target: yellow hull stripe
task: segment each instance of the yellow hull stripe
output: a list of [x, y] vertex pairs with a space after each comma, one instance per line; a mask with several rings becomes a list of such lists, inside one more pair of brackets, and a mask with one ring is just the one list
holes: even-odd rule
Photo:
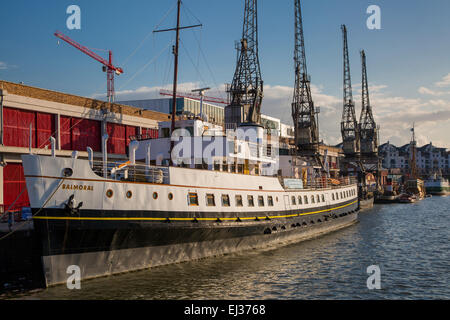
[[[140, 217], [133, 218], [127, 217], [62, 217], [36, 216], [32, 219], [57, 220], [68, 220], [101, 221], [167, 221], [168, 218], [162, 218]], [[358, 202], [358, 199], [348, 204], [333, 208], [299, 214], [281, 215], [276, 216], [250, 217], [240, 217], [239, 220], [254, 220], [257, 218], [261, 220], [268, 219], [266, 218], [273, 219], [288, 218], [309, 215], [318, 213], [327, 212], [339, 209], [349, 206]], [[169, 218], [170, 222], [171, 221], [216, 221], [219, 219], [223, 221], [233, 221], [237, 220], [237, 216], [232, 218]]]

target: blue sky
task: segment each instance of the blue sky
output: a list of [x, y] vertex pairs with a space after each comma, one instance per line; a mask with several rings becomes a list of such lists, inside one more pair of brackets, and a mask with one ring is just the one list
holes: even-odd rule
[[[420, 144], [431, 142], [450, 148], [450, 76], [450, 61], [449, 57], [450, 4], [448, 0], [419, 1], [303, 0], [302, 5], [308, 68], [313, 84], [313, 100], [322, 107], [320, 126], [325, 142], [336, 143], [340, 140], [339, 125], [342, 107], [342, 39], [340, 25], [345, 23], [349, 31], [350, 60], [358, 118], [360, 107], [359, 100], [361, 76], [359, 50], [365, 49], [368, 61], [368, 74], [375, 117], [381, 128], [381, 139], [400, 144], [409, 142], [409, 128], [415, 121]], [[123, 0], [70, 1], [54, 0], [38, 1], [16, 0], [2, 3], [0, 13], [0, 79], [80, 95], [100, 98], [106, 90], [106, 80], [100, 64], [63, 42], [58, 45], [53, 33], [59, 30], [87, 47], [113, 50], [115, 63], [124, 68], [125, 73], [116, 79], [116, 89], [119, 100], [137, 98], [156, 97], [157, 88], [172, 84], [172, 57], [170, 47], [174, 39], [174, 33], [150, 34], [158, 24], [159, 28], [173, 27], [176, 21], [175, 0]], [[232, 80], [235, 64], [234, 42], [241, 37], [243, 8], [243, 0], [183, 0], [182, 25], [202, 23], [202, 29], [182, 31], [182, 46], [180, 54], [180, 87], [187, 90], [200, 86], [219, 87]], [[283, 122], [290, 123], [290, 102], [292, 98], [293, 74], [293, 0], [260, 0], [259, 5], [259, 50], [262, 74], [265, 85], [264, 113], [282, 118]], [[71, 3], [81, 7], [81, 30], [67, 30], [66, 25], [66, 9]], [[368, 5], [377, 4], [381, 9], [381, 30], [369, 30], [366, 25]], [[138, 52], [129, 57], [141, 43]], [[142, 69], [152, 58], [154, 62]], [[106, 53], [99, 50], [99, 54], [106, 57]]]

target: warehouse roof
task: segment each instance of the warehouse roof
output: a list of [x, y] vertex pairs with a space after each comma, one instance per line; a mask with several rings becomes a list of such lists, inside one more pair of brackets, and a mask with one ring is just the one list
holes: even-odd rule
[[158, 121], [166, 121], [170, 120], [170, 115], [168, 114], [158, 112], [149, 110], [145, 110], [133, 107], [115, 103], [110, 104], [104, 101], [78, 96], [50, 90], [38, 88], [16, 83], [0, 80], [0, 89], [5, 90], [7, 93], [17, 95], [44, 100], [72, 105], [99, 110], [102, 109], [106, 109], [111, 112], [146, 118]]

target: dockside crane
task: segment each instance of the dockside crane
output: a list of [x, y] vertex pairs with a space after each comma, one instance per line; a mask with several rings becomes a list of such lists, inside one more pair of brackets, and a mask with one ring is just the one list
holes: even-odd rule
[[227, 91], [231, 97], [231, 104], [225, 107], [225, 123], [227, 129], [233, 129], [242, 124], [255, 124], [257, 125], [261, 123], [261, 107], [263, 96], [263, 85], [258, 54], [258, 33], [257, 10], [257, 0], [245, 0], [243, 31], [239, 47], [239, 54], [233, 80]]
[[319, 152], [319, 139], [318, 124], [316, 118], [316, 112], [312, 98], [310, 84], [310, 77], [307, 71], [305, 48], [302, 19], [301, 4], [301, 0], [294, 0], [295, 6], [295, 49], [294, 53], [295, 71], [295, 83], [292, 107], [292, 114], [295, 131], [295, 140], [296, 154], [300, 156], [308, 156], [317, 157]]
[[103, 72], [107, 72], [107, 99], [109, 103], [113, 103], [115, 95], [114, 82], [114, 74], [119, 75], [124, 72], [122, 68], [114, 66], [112, 61], [113, 59], [112, 51], [109, 50], [109, 61], [103, 58], [94, 52], [90, 49], [78, 43], [67, 36], [58, 31], [54, 35], [60, 39], [66, 42], [95, 60], [103, 64]]
[[374, 120], [372, 111], [372, 107], [370, 103], [369, 94], [368, 80], [367, 76], [366, 57], [364, 50], [362, 50], [360, 54], [361, 54], [362, 67], [362, 109], [360, 119], [360, 140], [361, 154], [365, 157], [374, 158], [378, 158], [378, 141], [377, 126]]
[[343, 37], [343, 46], [344, 68], [344, 84], [343, 91], [344, 89], [343, 111], [341, 123], [341, 131], [343, 142], [343, 151], [346, 157], [351, 158], [357, 158], [360, 153], [360, 143], [358, 123], [357, 122], [355, 112], [355, 104], [353, 100], [352, 92], [350, 68], [348, 48], [347, 29], [345, 25], [341, 26]]

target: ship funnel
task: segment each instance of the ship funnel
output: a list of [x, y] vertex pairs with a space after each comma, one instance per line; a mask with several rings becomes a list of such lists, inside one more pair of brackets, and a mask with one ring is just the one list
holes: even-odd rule
[[139, 146], [139, 142], [135, 140], [134, 140], [130, 142], [129, 147], [129, 157], [130, 165], [135, 165], [136, 163], [136, 150], [137, 150]]
[[50, 137], [51, 147], [51, 155], [52, 157], [56, 157], [56, 153], [55, 149], [56, 143], [56, 139], [52, 136]]

